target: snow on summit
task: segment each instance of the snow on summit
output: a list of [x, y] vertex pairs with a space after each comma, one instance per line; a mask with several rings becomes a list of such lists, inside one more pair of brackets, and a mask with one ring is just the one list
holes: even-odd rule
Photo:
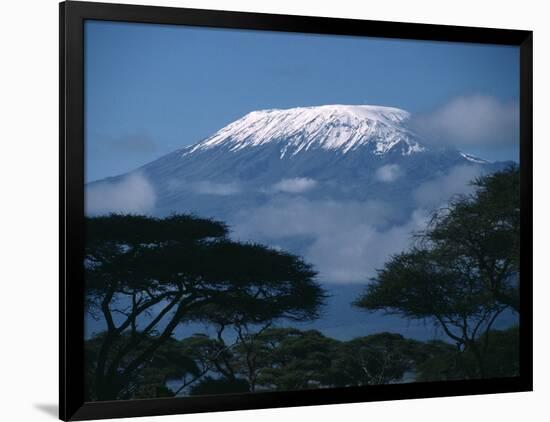
[[185, 155], [201, 150], [205, 150], [217, 147], [224, 147], [232, 151], [238, 151], [245, 148], [255, 147], [275, 142], [280, 145], [280, 158], [295, 155], [302, 151], [320, 148], [327, 150], [336, 150], [343, 153], [368, 145], [374, 154], [381, 155], [397, 147], [404, 156], [425, 150], [404, 124], [411, 117], [408, 112], [397, 108], [367, 105], [325, 105], [312, 107], [302, 107], [287, 109], [274, 109], [254, 111], [226, 126], [208, 138], [186, 150]]

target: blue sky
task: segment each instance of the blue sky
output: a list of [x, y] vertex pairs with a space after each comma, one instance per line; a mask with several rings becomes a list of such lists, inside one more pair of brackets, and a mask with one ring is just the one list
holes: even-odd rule
[[[86, 180], [90, 181], [126, 172], [185, 145], [195, 143], [251, 110], [327, 104], [374, 104], [400, 107], [420, 116], [419, 122], [431, 127], [434, 138], [454, 139], [460, 148], [489, 159], [518, 159], [517, 127], [504, 121], [516, 114], [519, 95], [519, 49], [512, 47], [351, 37], [185, 27], [179, 26], [87, 21], [85, 29], [85, 76]], [[495, 131], [481, 134], [477, 143], [471, 140], [479, 128], [469, 126], [472, 111], [496, 127]], [[466, 133], [453, 134], [466, 126]]]

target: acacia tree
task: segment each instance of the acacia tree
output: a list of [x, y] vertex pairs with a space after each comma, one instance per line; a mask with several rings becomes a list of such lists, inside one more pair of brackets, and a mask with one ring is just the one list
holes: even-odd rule
[[415, 319], [432, 318], [456, 344], [458, 349], [475, 357], [477, 368], [472, 377], [487, 377], [485, 357], [489, 343], [489, 336], [494, 322], [505, 309], [511, 308], [519, 312], [519, 173], [517, 168], [513, 168], [474, 180], [475, 193], [455, 198], [445, 209], [437, 211], [426, 231], [417, 235], [417, 243], [408, 251], [392, 257], [367, 287], [363, 295], [354, 304], [366, 310], [381, 310]]
[[[275, 356], [283, 356], [287, 350], [282, 347], [296, 338], [305, 335], [300, 330], [289, 328], [273, 328], [272, 326], [280, 316], [276, 309], [268, 306], [252, 314], [245, 308], [234, 308], [209, 304], [198, 310], [191, 318], [210, 323], [215, 328], [216, 338], [195, 335], [181, 341], [186, 347], [193, 348], [199, 353], [197, 357], [200, 366], [208, 372], [215, 372], [218, 378], [207, 378], [200, 380], [200, 386], [194, 386], [191, 390], [193, 394], [217, 393], [219, 389], [226, 391], [231, 385], [240, 391], [246, 387], [246, 391], [255, 392], [257, 386], [263, 382], [259, 377], [266, 369], [274, 365]], [[305, 298], [301, 312], [283, 315], [286, 320], [303, 321], [318, 318], [318, 307], [313, 308], [308, 305], [307, 292], [302, 291], [297, 299]], [[178, 394], [197, 379], [191, 378], [191, 382], [184, 383], [178, 390]], [[315, 331], [305, 332], [311, 338], [314, 332], [326, 342], [331, 341]], [[320, 293], [316, 300], [324, 299], [324, 293]]]
[[159, 348], [168, 342], [177, 326], [212, 308], [222, 308], [229, 314], [245, 313], [250, 321], [262, 323], [275, 318], [307, 318], [315, 316], [323, 301], [323, 291], [314, 280], [315, 274], [311, 267], [296, 256], [255, 244], [243, 244], [229, 240], [227, 227], [220, 222], [183, 215], [176, 215], [162, 219], [129, 215], [112, 215], [103, 217], [88, 218], [86, 224], [86, 300], [88, 313], [105, 321], [106, 329], [91, 365], [94, 373], [94, 390], [90, 392], [90, 399], [105, 400], [119, 399], [131, 381], [149, 365]]
[[[198, 310], [198, 320], [211, 323], [215, 329], [216, 339], [209, 339], [209, 347], [217, 348], [217, 353], [209, 354], [210, 362], [209, 367], [217, 372], [220, 377], [217, 381], [213, 380], [206, 380], [198, 391], [204, 391], [207, 386], [214, 391], [218, 384], [224, 389], [233, 382], [239, 389], [244, 383], [236, 383], [237, 380], [246, 381], [247, 391], [255, 392], [259, 373], [268, 363], [265, 358], [267, 345], [266, 338], [272, 337], [274, 332], [279, 334], [284, 333], [290, 336], [299, 330], [287, 329], [275, 329], [271, 327], [278, 317], [273, 313], [274, 309], [264, 308], [254, 316], [245, 309], [232, 309], [222, 306], [208, 305]], [[307, 320], [317, 317], [317, 310], [296, 316], [287, 316], [293, 320]], [[192, 339], [187, 339], [183, 341], [191, 343]]]
[[[476, 373], [477, 362], [473, 354], [466, 352], [458, 355], [452, 345], [441, 342], [426, 343], [420, 350], [425, 351], [424, 358], [416, 365], [415, 372], [417, 381], [431, 381], [463, 379]], [[487, 375], [493, 378], [519, 376], [519, 331], [517, 326], [502, 331], [492, 330], [490, 336], [491, 340], [485, 353], [485, 370]], [[484, 341], [480, 338], [479, 343]]]
[[[177, 340], [171, 338], [158, 347], [155, 353], [141, 371], [136, 371], [121, 385], [117, 398], [122, 399], [160, 397], [170, 397], [175, 395], [167, 386], [168, 381], [177, 381], [191, 377], [200, 377], [200, 368], [195, 360], [182, 352], [181, 346]], [[97, 370], [98, 354], [105, 340], [107, 333], [103, 332], [86, 341], [85, 345], [87, 365], [86, 388], [89, 397], [95, 397], [96, 387], [95, 371]], [[121, 364], [122, 367], [132, 360], [154, 341], [154, 337], [143, 338], [141, 342], [126, 355]], [[113, 355], [133, 341], [130, 333], [126, 332], [113, 342], [112, 351]], [[116, 382], [117, 378], [112, 380]]]
[[[185, 393], [198, 394], [217, 394], [229, 392], [249, 392], [249, 386], [248, 381], [238, 378], [232, 362], [234, 358], [232, 348], [235, 346], [236, 342], [227, 345], [222, 338], [212, 338], [205, 334], [198, 333], [186, 338], [180, 340], [181, 349], [181, 353], [193, 359], [198, 369], [196, 374], [185, 374], [179, 379], [180, 384], [174, 392], [175, 395], [180, 395]], [[215, 374], [215, 378], [211, 376]]]
[[333, 371], [339, 386], [381, 385], [401, 380], [406, 372], [415, 369], [416, 359], [421, 343], [414, 340], [405, 339], [402, 335], [384, 332], [353, 339], [340, 345]]
[[468, 269], [487, 289], [495, 300], [519, 313], [519, 253], [520, 231], [520, 199], [519, 168], [510, 167], [505, 170], [474, 180], [472, 184], [475, 189], [473, 194], [460, 196], [451, 202], [449, 206], [436, 212], [428, 230], [420, 235], [420, 239], [432, 250], [436, 249], [455, 263]]
[[[423, 348], [436, 349], [429, 344], [407, 339], [398, 334], [382, 333], [361, 337], [345, 342], [330, 338], [315, 330], [304, 331], [294, 328], [278, 328], [270, 327], [243, 343], [239, 341], [229, 349], [228, 359], [233, 372], [227, 377], [225, 368], [219, 371], [214, 369], [215, 374], [202, 379], [190, 389], [190, 394], [215, 394], [223, 392], [287, 390], [384, 384], [401, 380], [406, 371], [414, 371], [418, 363], [423, 361], [429, 356]], [[199, 339], [195, 336], [181, 342], [192, 344], [202, 343], [206, 349], [213, 350], [205, 342], [206, 338]], [[199, 354], [217, 360], [220, 356], [210, 353]], [[248, 360], [251, 352], [254, 356], [253, 364]], [[218, 341], [214, 339], [208, 339], [211, 344]], [[216, 366], [210, 363], [209, 368]]]
[[268, 390], [272, 389], [283, 390], [293, 390], [315, 388], [332, 385], [332, 368], [339, 341], [325, 336], [317, 330], [309, 330], [303, 331], [293, 328], [269, 328], [259, 335], [253, 344], [256, 357], [255, 377], [259, 389]]
[[[265, 329], [251, 333], [251, 338], [237, 338], [235, 342], [223, 349], [227, 354], [222, 358], [220, 354], [201, 354], [208, 361], [204, 366], [212, 369], [212, 374], [201, 379], [189, 389], [190, 394], [216, 394], [228, 392], [248, 392], [272, 390], [292, 390], [333, 385], [332, 363], [336, 357], [337, 348], [340, 342], [324, 336], [316, 330], [303, 331], [293, 328], [261, 327]], [[199, 342], [209, 350], [214, 343], [220, 346], [219, 340], [203, 338]], [[190, 346], [198, 340], [197, 335], [181, 341]], [[208, 341], [210, 346], [205, 345]]]

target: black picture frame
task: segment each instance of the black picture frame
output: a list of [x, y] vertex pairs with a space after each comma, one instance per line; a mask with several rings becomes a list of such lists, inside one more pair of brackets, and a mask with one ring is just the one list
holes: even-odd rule
[[[281, 15], [68, 1], [59, 5], [60, 42], [59, 46], [60, 92], [59, 128], [60, 136], [60, 406], [60, 420], [78, 420], [175, 414], [388, 400], [530, 391], [533, 384], [532, 335], [533, 320], [532, 261], [532, 107], [533, 81], [532, 31], [370, 21], [349, 19]], [[512, 378], [486, 379], [386, 385], [328, 389], [194, 397], [103, 402], [84, 402], [84, 168], [84, 23], [86, 19], [132, 22], [324, 34], [330, 34], [507, 45], [518, 46], [520, 50], [520, 125], [521, 231], [521, 261], [520, 376]]]

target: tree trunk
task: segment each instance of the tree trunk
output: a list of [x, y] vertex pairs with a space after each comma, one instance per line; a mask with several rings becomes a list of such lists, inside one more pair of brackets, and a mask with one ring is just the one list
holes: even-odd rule
[[469, 341], [467, 344], [467, 351], [469, 348], [472, 352], [474, 356], [477, 366], [479, 378], [486, 378], [486, 373], [484, 361], [484, 357], [481, 353], [477, 345], [474, 341]]

